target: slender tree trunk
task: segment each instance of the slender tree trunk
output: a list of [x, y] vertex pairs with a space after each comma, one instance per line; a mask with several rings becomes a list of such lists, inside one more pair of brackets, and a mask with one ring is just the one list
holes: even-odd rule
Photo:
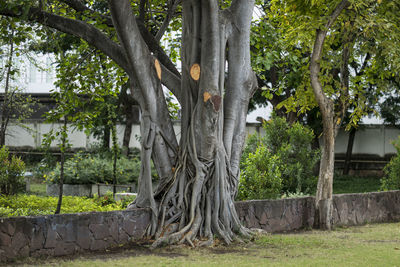
[[323, 127], [324, 127], [322, 152], [320, 164], [319, 177], [317, 186], [316, 201], [316, 208], [318, 217], [317, 217], [320, 228], [330, 230], [332, 226], [332, 208], [333, 210], [332, 201], [333, 182], [334, 170], [334, 162], [335, 130], [334, 117], [333, 112], [329, 112], [328, 115], [323, 115]]
[[348, 5], [348, 0], [342, 0], [338, 5], [330, 16], [323, 30], [318, 29], [316, 33], [316, 37], [311, 57], [310, 70], [311, 85], [322, 115], [323, 127], [323, 138], [324, 142], [322, 150], [322, 154], [320, 166], [320, 170], [316, 195], [316, 213], [317, 223], [320, 228], [330, 230], [332, 226], [332, 211], [333, 207], [332, 202], [332, 195], [334, 168], [334, 151], [335, 139], [337, 131], [337, 127], [340, 123], [341, 120], [335, 120], [335, 111], [333, 101], [326, 96], [319, 79], [320, 67], [320, 61], [322, 57], [322, 50], [327, 32], [331, 27], [344, 8]]
[[0, 147], [4, 146], [5, 144], [5, 140], [6, 132], [10, 114], [9, 93], [10, 88], [11, 72], [12, 65], [13, 61], [14, 45], [14, 30], [12, 27], [10, 35], [10, 41], [9, 45], [10, 47], [9, 54], [7, 62], [6, 78], [5, 83], [3, 103], [2, 110], [1, 118], [0, 131]]
[[103, 136], [102, 145], [104, 149], [110, 149], [110, 144], [111, 130], [108, 124], [107, 123], [104, 125]]
[[128, 110], [127, 109], [126, 116], [126, 123], [124, 131], [122, 146], [122, 150], [124, 155], [128, 156], [130, 151], [129, 149], [131, 136], [133, 123], [132, 108], [131, 106], [130, 111]]
[[117, 180], [117, 167], [118, 149], [117, 137], [116, 126], [116, 120], [112, 121], [112, 127], [111, 125], [112, 131], [112, 142], [113, 168], [113, 198], [115, 199], [116, 190]]
[[343, 174], [348, 176], [350, 168], [351, 164], [352, 153], [355, 136], [357, 130], [353, 127], [350, 131], [348, 139], [348, 143], [347, 148], [344, 165]]
[[59, 192], [58, 201], [56, 209], [55, 214], [59, 214], [61, 210], [63, 195], [64, 175], [65, 152], [66, 148], [66, 144], [67, 126], [67, 120], [65, 116], [64, 118], [64, 123], [62, 128], [61, 137], [61, 145], [60, 150], [61, 152], [60, 169]]

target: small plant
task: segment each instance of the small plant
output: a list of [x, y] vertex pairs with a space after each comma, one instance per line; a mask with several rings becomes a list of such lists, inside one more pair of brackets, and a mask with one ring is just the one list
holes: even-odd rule
[[393, 157], [390, 161], [385, 167], [384, 169], [385, 175], [386, 176], [381, 179], [381, 190], [387, 191], [388, 190], [399, 190], [400, 188], [400, 138], [392, 143], [396, 149], [397, 151], [397, 155]]
[[10, 195], [15, 194], [24, 190], [25, 184], [24, 180], [25, 164], [20, 158], [13, 155], [10, 160], [9, 150], [4, 146], [0, 150], [0, 194]]
[[94, 198], [94, 202], [100, 206], [104, 207], [105, 206], [113, 204], [116, 204], [116, 202], [113, 196], [113, 194], [112, 192], [108, 192], [103, 196], [99, 196], [95, 195]]
[[[273, 115], [272, 119], [263, 125], [266, 133], [264, 137], [261, 137], [257, 134], [250, 136], [243, 154], [241, 164], [242, 175], [241, 176], [238, 195], [239, 199], [266, 198], [273, 198], [281, 195], [300, 194], [309, 194], [314, 192], [316, 188], [317, 178], [313, 173], [313, 169], [319, 158], [319, 151], [312, 150], [311, 145], [314, 136], [312, 130], [304, 126], [297, 122], [291, 125], [288, 124], [285, 119]], [[254, 194], [249, 191], [256, 190]]]

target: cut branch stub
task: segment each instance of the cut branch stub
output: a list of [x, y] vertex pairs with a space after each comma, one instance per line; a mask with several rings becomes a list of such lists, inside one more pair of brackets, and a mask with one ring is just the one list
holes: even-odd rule
[[200, 75], [201, 69], [199, 64], [196, 63], [192, 65], [190, 69], [190, 74], [193, 80], [198, 81], [200, 77]]
[[209, 92], [205, 92], [203, 95], [203, 98], [205, 104], [211, 97], [211, 94]]
[[154, 63], [158, 78], [161, 80], [161, 75], [162, 71], [161, 70], [161, 66], [158, 60], [156, 58], [154, 62]]

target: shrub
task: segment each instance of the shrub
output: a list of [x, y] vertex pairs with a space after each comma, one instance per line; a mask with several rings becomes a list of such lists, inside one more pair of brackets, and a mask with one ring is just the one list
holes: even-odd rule
[[280, 160], [276, 155], [272, 155], [265, 146], [261, 145], [256, 150], [254, 154], [250, 153], [244, 164], [245, 168], [243, 170], [239, 185], [238, 199], [254, 199], [277, 198], [281, 194], [282, 186], [282, 180], [280, 168], [281, 164]]
[[[281, 183], [280, 194], [301, 194], [299, 193], [308, 194], [315, 192], [317, 182], [317, 178], [313, 173], [313, 169], [319, 158], [319, 151], [312, 150], [311, 145], [314, 136], [313, 131], [297, 122], [291, 125], [288, 124], [285, 119], [273, 115], [272, 119], [263, 125], [266, 133], [262, 138], [257, 135], [251, 136], [248, 140], [247, 145], [244, 151], [241, 164], [242, 175], [240, 180], [239, 199], [249, 199], [251, 194], [243, 195], [240, 191], [257, 190], [276, 192], [278, 189], [277, 183], [271, 183], [261, 179], [274, 180], [269, 175], [277, 175], [276, 180], [281, 179]], [[279, 194], [266, 193], [263, 199], [273, 195], [278, 196]], [[269, 189], [261, 188], [264, 186], [275, 186]], [[254, 175], [262, 176], [260, 177], [250, 177]], [[246, 186], [252, 189], [242, 189]], [[255, 151], [256, 144], [258, 144], [258, 148]], [[253, 170], [255, 167], [259, 171]], [[275, 169], [280, 171], [274, 171]]]
[[[73, 157], [65, 161], [64, 168], [64, 184], [85, 184], [104, 183], [111, 184], [113, 175], [113, 162], [108, 156], [77, 153]], [[133, 183], [137, 182], [140, 172], [140, 162], [137, 158], [129, 159], [125, 157], [120, 157], [117, 162], [117, 183], [122, 184]], [[46, 175], [46, 180], [50, 183], [58, 183], [60, 175], [60, 166], [58, 163], [55, 169]], [[156, 179], [157, 175], [153, 169], [153, 178]]]
[[399, 190], [400, 188], [400, 136], [399, 139], [395, 141], [392, 143], [396, 149], [397, 151], [397, 155], [393, 157], [390, 161], [385, 167], [384, 169], [385, 175], [381, 180], [381, 190], [387, 191], [388, 190]]
[[20, 158], [13, 155], [10, 160], [9, 150], [4, 146], [0, 150], [0, 193], [7, 195], [16, 194], [16, 193], [24, 190], [25, 186], [24, 176], [25, 170], [25, 164]]

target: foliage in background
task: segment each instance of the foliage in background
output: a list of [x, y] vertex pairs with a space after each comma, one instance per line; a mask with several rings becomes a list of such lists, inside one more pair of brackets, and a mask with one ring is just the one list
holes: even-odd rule
[[24, 177], [25, 167], [25, 163], [19, 158], [14, 155], [10, 158], [9, 151], [4, 145], [0, 150], [0, 194], [11, 195], [24, 190], [25, 186]]
[[[53, 214], [57, 204], [58, 198], [56, 197], [46, 197], [31, 195], [17, 195], [13, 196], [0, 196], [0, 217], [31, 216]], [[125, 200], [116, 202], [112, 197], [112, 193], [110, 193], [105, 196], [90, 198], [83, 197], [63, 196], [63, 204], [61, 209], [61, 213], [97, 212], [117, 210], [121, 210], [125, 209], [132, 199]]]
[[31, 55], [27, 45], [32, 37], [32, 27], [23, 23], [18, 23], [16, 19], [3, 17], [0, 20], [0, 89], [2, 97], [2, 103], [0, 109], [0, 147], [6, 144], [6, 135], [10, 135], [8, 127], [11, 121], [25, 128], [27, 128], [21, 122], [32, 115], [33, 111], [33, 107], [36, 103], [31, 96], [24, 94], [23, 81], [27, 71], [21, 64], [25, 64], [28, 62], [32, 65], [37, 65], [35, 58]]
[[389, 163], [385, 166], [384, 171], [386, 175], [381, 180], [381, 189], [386, 191], [387, 190], [399, 190], [400, 188], [400, 137], [399, 139], [393, 142], [393, 144], [397, 151], [397, 155], [391, 159]]
[[[106, 154], [87, 154], [77, 153], [71, 158], [66, 160], [65, 165], [64, 184], [88, 184], [103, 183], [112, 184], [113, 174], [113, 160]], [[137, 183], [140, 172], [140, 162], [139, 158], [135, 157], [131, 159], [121, 156], [117, 163], [117, 170], [116, 172], [118, 184]], [[46, 181], [50, 183], [57, 183], [60, 175], [60, 165], [58, 164], [55, 168], [46, 175]], [[156, 179], [157, 175], [154, 169], [153, 174], [153, 178]]]
[[273, 116], [273, 119], [264, 124], [266, 135], [261, 138], [256, 135], [250, 137], [247, 145], [244, 151], [241, 164], [242, 172], [239, 188], [238, 199], [265, 198], [272, 198], [284, 194], [302, 193], [309, 194], [314, 192], [316, 187], [317, 179], [313, 172], [314, 167], [319, 159], [319, 151], [312, 150], [311, 143], [314, 137], [313, 131], [297, 122], [291, 125], [288, 124], [284, 118]]

